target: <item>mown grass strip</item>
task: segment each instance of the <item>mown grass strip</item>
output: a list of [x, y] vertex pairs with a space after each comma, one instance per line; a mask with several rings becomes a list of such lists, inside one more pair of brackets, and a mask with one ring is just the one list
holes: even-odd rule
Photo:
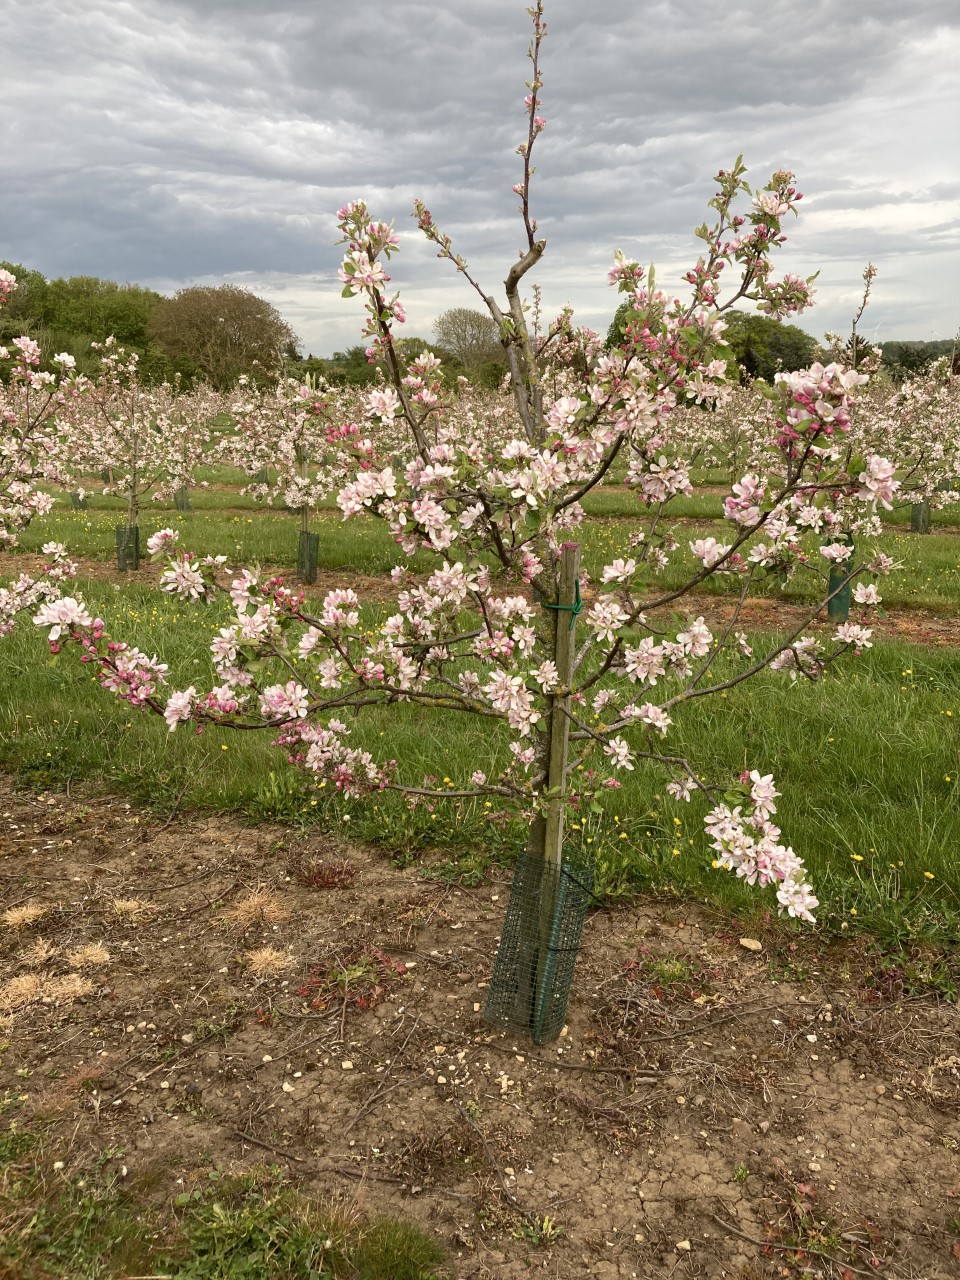
[[[251, 562], [292, 568], [295, 564], [299, 524], [296, 516], [262, 507], [248, 512], [199, 509], [184, 514], [151, 508], [141, 517], [142, 543], [155, 530], [169, 525], [181, 531], [182, 544], [201, 555], [227, 554], [237, 563]], [[888, 530], [875, 543], [900, 566], [880, 587], [888, 607], [926, 608], [943, 613], [960, 608], [960, 543], [954, 533], [937, 533], [921, 536]], [[328, 511], [314, 515], [311, 526], [320, 537], [319, 570], [351, 572], [368, 576], [386, 576], [397, 563], [406, 562], [384, 522], [367, 515], [345, 521]], [[121, 522], [121, 512], [97, 508], [84, 511], [58, 509], [26, 530], [21, 542], [22, 552], [36, 552], [49, 540], [64, 541], [75, 554], [108, 561], [115, 557], [114, 527]], [[728, 522], [679, 520], [674, 530], [678, 546], [662, 574], [649, 573], [639, 588], [652, 596], [684, 584], [699, 566], [689, 548], [690, 541], [709, 536], [728, 542], [733, 534]], [[584, 569], [595, 578], [610, 560], [629, 553], [629, 538], [637, 529], [634, 521], [609, 516], [585, 521], [581, 529]], [[756, 584], [753, 593], [798, 604], [819, 599], [826, 585], [800, 572], [783, 586], [773, 578]], [[706, 594], [729, 595], [740, 591], [739, 575], [721, 575], [707, 580], [702, 589]], [[420, 552], [409, 563], [414, 572], [429, 572], [436, 564], [435, 558]], [[805, 547], [814, 565], [825, 570], [815, 537]]]
[[[774, 774], [783, 793], [778, 816], [786, 838], [808, 862], [823, 904], [821, 917], [827, 926], [956, 935], [960, 896], [960, 740], [960, 654], [890, 641], [848, 660], [817, 685], [769, 674], [720, 696], [679, 707], [668, 745], [702, 765], [705, 776], [723, 779], [750, 767]], [[175, 803], [297, 822], [317, 821], [405, 856], [421, 848], [438, 848], [473, 875], [485, 857], [509, 862], [523, 836], [519, 823], [492, 801], [408, 802], [390, 793], [362, 803], [307, 788], [266, 734], [242, 734], [210, 727], [198, 738], [182, 728], [172, 735], [160, 719], [138, 714], [104, 694], [69, 651], [53, 659], [36, 629], [24, 628], [0, 641], [0, 763], [33, 787], [62, 789], [69, 780], [92, 779], [166, 812]], [[605, 799], [603, 814], [572, 825], [570, 839], [583, 841], [601, 857], [601, 882], [613, 897], [650, 887], [688, 894], [738, 913], [769, 905], [769, 898], [712, 869], [702, 826], [702, 807], [677, 805], [664, 796], [662, 773], [641, 766]], [[503, 758], [504, 743], [479, 719], [400, 705], [356, 718], [352, 742], [399, 762], [404, 782], [465, 777], [483, 760], [493, 766]], [[91, 608], [105, 616], [112, 631], [171, 663], [171, 688], [202, 683], [209, 669], [207, 645], [223, 618], [205, 606], [183, 604], [153, 589], [80, 583]], [[763, 635], [753, 638], [758, 648], [774, 641]]]

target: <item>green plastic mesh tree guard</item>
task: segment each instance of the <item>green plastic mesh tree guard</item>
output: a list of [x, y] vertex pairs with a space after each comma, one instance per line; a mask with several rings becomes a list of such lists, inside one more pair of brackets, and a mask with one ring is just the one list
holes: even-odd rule
[[[849, 618], [852, 590], [852, 582], [844, 582], [850, 570], [848, 562], [832, 565], [829, 573], [828, 590], [830, 597], [827, 608], [828, 621], [845, 623]], [[853, 548], [854, 540], [851, 534], [845, 533], [835, 540]]]
[[[585, 916], [591, 900], [594, 874], [594, 860], [581, 853], [564, 853], [559, 875], [554, 865], [523, 850], [517, 860], [509, 900], [483, 1017], [490, 1026], [526, 1033], [538, 1045], [556, 1038], [563, 1028]], [[541, 922], [540, 903], [546, 898], [553, 898], [555, 905], [546, 931]]]
[[298, 557], [297, 564], [299, 581], [310, 584], [316, 583], [319, 547], [319, 534], [301, 531], [298, 540]]
[[140, 555], [139, 526], [134, 526], [128, 530], [125, 526], [115, 526], [115, 536], [117, 556], [117, 567], [120, 572], [139, 569]]

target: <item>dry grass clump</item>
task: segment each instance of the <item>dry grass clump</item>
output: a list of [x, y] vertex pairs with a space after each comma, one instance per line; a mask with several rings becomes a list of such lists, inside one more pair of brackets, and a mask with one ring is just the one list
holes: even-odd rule
[[27, 927], [35, 923], [48, 914], [50, 907], [37, 903], [28, 903], [16, 907], [10, 908], [4, 912], [0, 918], [5, 926], [12, 929], [19, 929]]
[[17, 974], [5, 982], [0, 987], [0, 1012], [15, 1012], [24, 1007], [41, 999], [44, 983], [39, 975], [31, 973]]
[[244, 928], [248, 928], [258, 923], [273, 924], [283, 920], [287, 913], [279, 899], [267, 889], [259, 886], [257, 889], [239, 898], [225, 910], [220, 918], [226, 923]]
[[0, 985], [0, 1013], [14, 1013], [34, 1003], [57, 1004], [68, 1003], [92, 993], [95, 988], [89, 980], [76, 973], [59, 976], [26, 973], [16, 975]]
[[116, 915], [125, 922], [133, 923], [149, 915], [152, 910], [151, 904], [136, 898], [114, 898], [111, 905]]
[[54, 1004], [67, 1003], [93, 993], [95, 989], [94, 984], [87, 979], [76, 973], [69, 973], [62, 976], [52, 978], [44, 982], [42, 999], [45, 1003], [49, 1002]]
[[256, 977], [265, 978], [288, 970], [294, 962], [292, 957], [287, 953], [268, 946], [247, 952], [244, 957], [250, 970]]
[[46, 963], [58, 954], [58, 948], [43, 938], [37, 938], [18, 955], [21, 961], [32, 966], [39, 966]]
[[93, 1064], [80, 1064], [74, 1070], [68, 1072], [40, 1095], [36, 1114], [41, 1118], [55, 1115], [68, 1110], [74, 1110], [77, 1093], [81, 1090], [86, 1091], [98, 1086], [104, 1072], [100, 1066]]
[[66, 959], [71, 966], [76, 969], [96, 968], [108, 964], [111, 958], [109, 951], [101, 941], [82, 945], [66, 953]]

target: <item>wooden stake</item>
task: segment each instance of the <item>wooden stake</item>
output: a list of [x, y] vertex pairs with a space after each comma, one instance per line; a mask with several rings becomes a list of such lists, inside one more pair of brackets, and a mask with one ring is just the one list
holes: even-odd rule
[[554, 660], [558, 675], [558, 690], [553, 699], [547, 783], [549, 798], [546, 808], [543, 856], [543, 876], [539, 908], [534, 1038], [542, 1021], [552, 973], [551, 954], [561, 882], [565, 793], [570, 727], [568, 714], [575, 652], [575, 627], [581, 551], [578, 543], [562, 543], [555, 624]]

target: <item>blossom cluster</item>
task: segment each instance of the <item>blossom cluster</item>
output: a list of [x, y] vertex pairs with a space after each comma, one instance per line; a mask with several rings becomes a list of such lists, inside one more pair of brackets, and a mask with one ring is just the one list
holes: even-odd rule
[[778, 795], [772, 774], [762, 775], [754, 769], [743, 780], [751, 785], [740, 803], [717, 805], [707, 816], [704, 829], [712, 839], [711, 846], [718, 854], [715, 866], [731, 871], [750, 885], [775, 886], [779, 910], [783, 913], [812, 923], [818, 902], [807, 879], [804, 865], [793, 849], [780, 842], [781, 831], [770, 819], [777, 809], [773, 799]]

